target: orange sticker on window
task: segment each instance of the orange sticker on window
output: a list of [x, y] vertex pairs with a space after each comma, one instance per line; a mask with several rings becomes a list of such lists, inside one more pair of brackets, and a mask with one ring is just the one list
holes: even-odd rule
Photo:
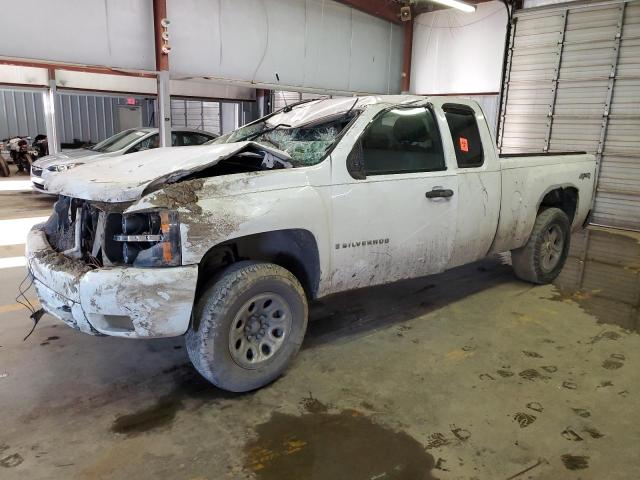
[[463, 137], [459, 137], [459, 141], [460, 149], [462, 152], [468, 152], [469, 150], [468, 141], [467, 139]]

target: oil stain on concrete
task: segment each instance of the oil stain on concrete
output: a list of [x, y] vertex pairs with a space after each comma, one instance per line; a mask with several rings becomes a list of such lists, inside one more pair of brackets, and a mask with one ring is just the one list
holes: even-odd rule
[[353, 480], [365, 479], [424, 480], [436, 480], [431, 471], [435, 465], [435, 460], [418, 441], [406, 433], [394, 431], [376, 423], [370, 418], [355, 410], [345, 410], [338, 413], [330, 413], [324, 409], [319, 409], [317, 399], [309, 411], [299, 416], [274, 412], [268, 421], [256, 427], [256, 438], [245, 445], [245, 468], [254, 473], [257, 480], [271, 480], [294, 479], [319, 480], [343, 478]]
[[158, 400], [156, 404], [131, 414], [122, 415], [116, 418], [111, 428], [112, 432], [122, 434], [133, 435], [131, 434], [141, 433], [167, 425], [172, 423], [178, 410], [184, 406], [181, 400], [172, 394]]
[[222, 391], [216, 388], [199, 375], [190, 365], [180, 365], [173, 369], [168, 370], [164, 373], [174, 376], [174, 386], [170, 393], [159, 398], [154, 404], [131, 413], [120, 415], [114, 421], [111, 427], [111, 432], [131, 436], [143, 433], [163, 427], [170, 426], [173, 422], [177, 413], [188, 407], [193, 410], [210, 403], [225, 398], [235, 398], [237, 394]]

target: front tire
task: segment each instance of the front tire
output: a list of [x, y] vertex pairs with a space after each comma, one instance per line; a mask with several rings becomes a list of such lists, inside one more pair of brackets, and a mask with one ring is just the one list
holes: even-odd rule
[[537, 215], [531, 235], [526, 245], [512, 251], [512, 263], [514, 271], [517, 277], [528, 282], [539, 284], [546, 284], [551, 282], [558, 276], [564, 265], [570, 245], [570, 222], [566, 214], [558, 208], [549, 208]]
[[5, 159], [4, 158], [0, 156], [0, 176], [5, 177], [11, 176], [10, 175], [10, 170], [8, 165]]
[[286, 370], [299, 350], [307, 328], [308, 308], [304, 291], [298, 280], [288, 270], [270, 263], [243, 261], [231, 265], [214, 277], [201, 293], [194, 308], [193, 323], [187, 332], [186, 341], [189, 356], [196, 369], [209, 381], [220, 388], [235, 392], [244, 392], [259, 388], [275, 380]]

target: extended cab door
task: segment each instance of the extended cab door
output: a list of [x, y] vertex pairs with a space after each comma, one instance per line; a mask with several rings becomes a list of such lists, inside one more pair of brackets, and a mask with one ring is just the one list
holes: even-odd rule
[[445, 159], [452, 154], [445, 151], [434, 112], [429, 106], [401, 106], [386, 108], [381, 107], [368, 107], [332, 154], [332, 290], [337, 291], [383, 283], [440, 272], [445, 269], [452, 255], [456, 225], [458, 190], [455, 172], [450, 169]]
[[443, 142], [450, 143], [455, 153], [454, 160], [458, 183], [459, 203], [454, 249], [448, 268], [472, 262], [485, 257], [489, 251], [496, 233], [501, 203], [501, 175], [492, 137], [481, 109], [475, 102], [457, 99], [455, 103], [449, 103], [445, 98], [441, 107], [446, 119], [445, 126], [442, 130]]

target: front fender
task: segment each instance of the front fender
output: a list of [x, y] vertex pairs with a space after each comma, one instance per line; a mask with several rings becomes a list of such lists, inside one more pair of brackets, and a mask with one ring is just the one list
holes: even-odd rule
[[[301, 229], [309, 231], [316, 238], [321, 272], [329, 271], [330, 246], [329, 210], [323, 194], [323, 187], [312, 186], [304, 173], [291, 170], [281, 171], [286, 177], [288, 185], [269, 188], [264, 182], [256, 181], [258, 175], [233, 178], [216, 177], [209, 179], [199, 179], [168, 185], [158, 191], [148, 195], [127, 209], [126, 214], [160, 207], [177, 210], [179, 216], [181, 233], [182, 265], [199, 264], [209, 250], [219, 244], [241, 237], [279, 230]], [[280, 172], [270, 172], [269, 175], [278, 175]]]

